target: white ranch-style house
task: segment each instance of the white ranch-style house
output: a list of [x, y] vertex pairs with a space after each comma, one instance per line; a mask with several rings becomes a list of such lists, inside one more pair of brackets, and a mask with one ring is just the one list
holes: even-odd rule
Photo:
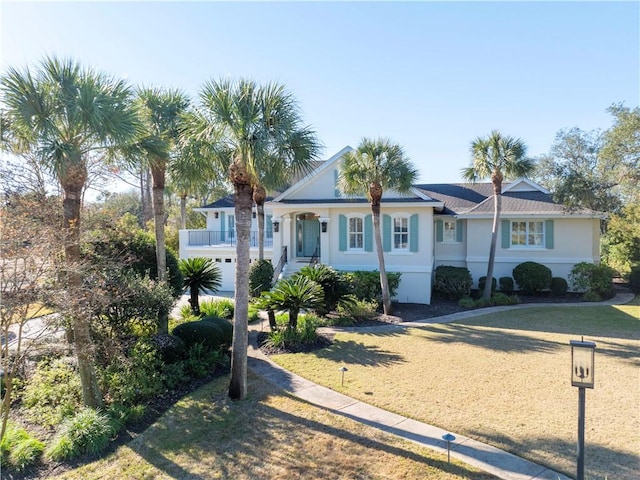
[[[486, 275], [493, 217], [492, 185], [488, 183], [461, 184], [415, 184], [408, 196], [385, 190], [381, 206], [383, 247], [387, 272], [402, 273], [395, 301], [430, 304], [434, 269], [442, 264], [469, 268], [476, 286], [480, 277]], [[346, 147], [303, 178], [265, 204], [265, 258], [269, 259], [287, 275], [314, 260], [341, 271], [378, 270], [373, 236], [371, 209], [366, 198], [344, 197], [335, 186], [343, 155], [352, 148]], [[533, 261], [547, 265], [555, 276], [567, 278], [574, 264], [581, 262], [599, 263], [600, 213], [584, 210], [568, 212], [553, 200], [549, 191], [525, 178], [503, 184], [501, 216], [493, 277], [511, 276], [514, 266], [526, 261]], [[180, 258], [209, 257], [218, 262], [223, 274], [222, 290], [233, 291], [235, 268], [235, 226], [233, 197], [230, 196], [198, 209], [207, 219], [206, 230], [180, 230]], [[257, 221], [254, 217], [251, 240], [251, 262], [258, 258]]]

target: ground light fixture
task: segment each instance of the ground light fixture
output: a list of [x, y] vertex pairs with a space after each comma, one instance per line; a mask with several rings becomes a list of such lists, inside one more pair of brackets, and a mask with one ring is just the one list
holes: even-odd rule
[[455, 440], [456, 438], [453, 434], [449, 433], [446, 434], [442, 436], [443, 437], [441, 438], [447, 442], [447, 451], [448, 463], [450, 463], [450, 450], [451, 442]]
[[338, 369], [341, 373], [341, 385], [344, 386], [344, 376], [346, 371], [348, 371], [348, 368], [344, 366], [343, 366]]
[[585, 456], [584, 452], [585, 420], [585, 388], [594, 389], [594, 371], [595, 351], [596, 343], [587, 341], [581, 340], [570, 340], [571, 352], [571, 385], [579, 388], [578, 430], [577, 449], [577, 480], [584, 480], [584, 470]]

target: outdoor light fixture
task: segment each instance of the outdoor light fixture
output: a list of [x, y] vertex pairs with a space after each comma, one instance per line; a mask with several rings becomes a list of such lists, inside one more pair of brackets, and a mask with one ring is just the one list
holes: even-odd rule
[[252, 212], [252, 216], [255, 220], [256, 216], [256, 212], [254, 212], [256, 211]]
[[214, 212], [214, 218], [218, 219], [219, 217], [219, 212]]
[[348, 372], [348, 368], [344, 366], [343, 366], [338, 369], [342, 374], [341, 385], [344, 386], [344, 375], [347, 370]]
[[456, 437], [450, 433], [448, 433], [444, 435], [442, 437], [443, 441], [444, 439], [447, 443], [448, 463], [450, 463], [450, 443], [456, 439]]
[[279, 231], [279, 227], [280, 223], [278, 221], [274, 221], [273, 224], [273, 231], [276, 233], [280, 232]]
[[321, 224], [321, 229], [322, 233], [326, 233], [327, 231], [327, 221], [322, 221]]
[[579, 341], [575, 340], [570, 340], [572, 361], [571, 364], [571, 379], [572, 385], [579, 388], [578, 436], [577, 445], [577, 480], [584, 480], [584, 447], [585, 425], [585, 388], [594, 388], [594, 377], [595, 343], [582, 340]]

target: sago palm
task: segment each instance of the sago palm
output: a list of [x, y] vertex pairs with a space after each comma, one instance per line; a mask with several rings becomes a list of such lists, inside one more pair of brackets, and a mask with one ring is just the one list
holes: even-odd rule
[[489, 257], [483, 298], [488, 300], [491, 296], [498, 228], [501, 209], [502, 189], [502, 182], [506, 178], [526, 177], [534, 171], [534, 163], [526, 157], [526, 146], [521, 139], [503, 135], [495, 129], [490, 135], [484, 138], [478, 137], [471, 143], [472, 165], [462, 170], [463, 179], [473, 182], [490, 177], [493, 187], [494, 213]]
[[384, 190], [392, 189], [400, 193], [408, 193], [419, 174], [406, 156], [401, 146], [383, 138], [375, 140], [364, 137], [356, 150], [345, 154], [339, 173], [339, 188], [345, 195], [362, 195], [367, 197], [371, 205], [375, 243], [378, 260], [384, 313], [391, 314], [391, 305], [389, 289], [385, 266], [380, 224], [381, 203]]
[[199, 293], [205, 293], [208, 291], [214, 293], [218, 291], [221, 286], [222, 275], [219, 267], [209, 258], [196, 257], [194, 258], [183, 259], [179, 260], [179, 268], [183, 275], [183, 288], [185, 293], [188, 289], [190, 293], [190, 299], [189, 301], [193, 315], [200, 315], [199, 298]]
[[[37, 71], [10, 69], [1, 79], [2, 98], [15, 136], [37, 154], [43, 164], [58, 178], [63, 194], [63, 226], [66, 236], [65, 259], [68, 266], [67, 287], [72, 295], [80, 290], [82, 279], [78, 266], [80, 262], [80, 227], [82, 198], [89, 173], [90, 160], [103, 159], [112, 150], [132, 142], [140, 132], [139, 120], [131, 106], [131, 90], [124, 82], [82, 66], [73, 60], [50, 57], [43, 60]], [[84, 404], [95, 407], [102, 404], [93, 361], [93, 350], [88, 320], [83, 313], [73, 314], [72, 323]]]
[[188, 126], [189, 133], [198, 141], [209, 141], [219, 165], [227, 171], [229, 180], [234, 189], [237, 241], [236, 250], [234, 335], [232, 349], [231, 375], [229, 397], [242, 400], [246, 395], [247, 372], [249, 276], [250, 234], [252, 214], [253, 191], [256, 186], [265, 184], [264, 180], [268, 172], [279, 170], [293, 173], [306, 170], [312, 158], [293, 155], [290, 139], [293, 133], [303, 129], [299, 109], [292, 95], [285, 90], [283, 86], [274, 83], [261, 87], [251, 80], [236, 81], [224, 80], [207, 82], [201, 90], [198, 112]]
[[268, 305], [271, 310], [287, 310], [289, 313], [289, 319], [288, 328], [294, 330], [297, 328], [297, 321], [301, 309], [315, 309], [323, 305], [324, 297], [322, 288], [318, 283], [302, 275], [298, 275], [288, 279], [284, 279], [278, 282], [270, 292], [264, 297], [268, 299]]

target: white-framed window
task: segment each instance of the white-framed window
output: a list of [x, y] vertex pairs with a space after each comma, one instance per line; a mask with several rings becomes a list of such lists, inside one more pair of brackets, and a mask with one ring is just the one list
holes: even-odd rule
[[453, 221], [444, 220], [443, 223], [443, 233], [442, 231], [443, 236], [442, 241], [445, 242], [457, 242], [457, 230], [456, 232], [457, 225], [457, 221], [453, 220]]
[[542, 221], [511, 221], [511, 247], [519, 247], [542, 248], [545, 246], [545, 223]]
[[360, 251], [364, 250], [364, 221], [362, 217], [353, 216], [348, 218], [348, 250], [353, 250]]
[[392, 249], [395, 250], [408, 251], [409, 247], [409, 218], [405, 216], [397, 216], [393, 217], [392, 230]]

